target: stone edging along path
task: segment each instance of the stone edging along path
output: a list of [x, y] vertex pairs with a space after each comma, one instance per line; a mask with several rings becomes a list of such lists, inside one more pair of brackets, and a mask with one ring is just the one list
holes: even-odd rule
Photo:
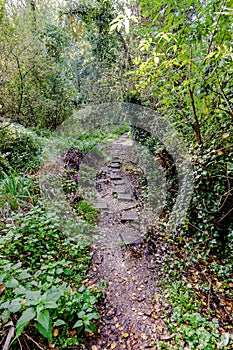
[[143, 224], [142, 216], [143, 208], [135, 191], [135, 178], [125, 171], [126, 167], [132, 168], [133, 153], [132, 148], [132, 141], [128, 138], [128, 134], [124, 134], [116, 141], [112, 143], [110, 151], [111, 160], [101, 168], [96, 180], [97, 196], [96, 206], [100, 211], [98, 226], [98, 240], [93, 248], [93, 263], [86, 281], [86, 285], [95, 285], [102, 281], [108, 282], [104, 292], [104, 300], [100, 307], [101, 319], [98, 324], [99, 334], [89, 338], [89, 345], [91, 350], [115, 349], [119, 350], [126, 349], [158, 349], [157, 342], [165, 337], [167, 333], [161, 310], [169, 307], [160, 297], [160, 291], [158, 285], [159, 272], [154, 261], [153, 256], [149, 254], [144, 236], [146, 228]]

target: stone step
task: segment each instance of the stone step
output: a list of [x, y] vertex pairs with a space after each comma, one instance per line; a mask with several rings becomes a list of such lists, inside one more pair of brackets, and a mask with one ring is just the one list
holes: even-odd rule
[[118, 162], [112, 162], [110, 166], [112, 169], [119, 169], [120, 167], [120, 163]]
[[111, 173], [118, 174], [120, 174], [120, 169], [118, 168], [119, 169], [115, 168], [111, 169], [113, 168], [110, 169]]
[[137, 212], [133, 211], [125, 211], [122, 213], [121, 222], [124, 223], [128, 221], [131, 222], [133, 221], [134, 222], [138, 222], [139, 220], [139, 218]]
[[108, 203], [103, 201], [100, 201], [96, 203], [95, 202], [94, 207], [95, 209], [104, 210], [108, 210]]
[[118, 180], [122, 180], [122, 178], [121, 174], [119, 174], [112, 172], [110, 175], [110, 179], [113, 181]]
[[119, 179], [113, 180], [113, 184], [116, 186], [122, 185], [126, 185], [126, 184], [125, 180], [121, 178], [122, 179]]
[[126, 187], [125, 185], [117, 185], [113, 188], [112, 192], [115, 193], [127, 193], [129, 191]]
[[128, 245], [133, 244], [138, 244], [143, 243], [143, 239], [140, 234], [140, 231], [136, 229], [130, 228], [122, 230], [119, 233], [119, 235], [121, 239], [124, 243], [124, 244]]
[[127, 202], [132, 201], [132, 198], [130, 194], [128, 193], [119, 193], [118, 196], [118, 200], [121, 201], [125, 201]]
[[106, 185], [109, 181], [109, 179], [105, 178], [107, 179], [97, 179], [96, 182], [97, 184], [101, 184], [106, 183]]

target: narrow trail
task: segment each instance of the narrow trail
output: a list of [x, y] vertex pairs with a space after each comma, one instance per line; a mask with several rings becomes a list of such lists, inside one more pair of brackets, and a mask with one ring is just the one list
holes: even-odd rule
[[95, 337], [90, 339], [89, 345], [91, 350], [114, 349], [120, 350], [125, 349], [158, 349], [157, 342], [167, 335], [166, 326], [163, 320], [163, 311], [170, 307], [160, 298], [161, 294], [158, 285], [160, 271], [153, 258], [149, 253], [145, 237], [146, 227], [143, 220], [143, 206], [140, 200], [140, 195], [137, 191], [136, 184], [136, 177], [134, 173], [132, 143], [126, 133], [111, 145], [110, 154], [111, 161], [104, 165], [98, 174], [96, 182], [97, 194], [97, 201], [96, 206], [100, 211], [98, 227], [98, 241], [93, 248], [93, 263], [87, 280], [89, 285], [97, 284], [102, 281], [108, 282], [104, 292], [104, 299], [100, 307], [101, 317], [99, 324], [99, 334]]

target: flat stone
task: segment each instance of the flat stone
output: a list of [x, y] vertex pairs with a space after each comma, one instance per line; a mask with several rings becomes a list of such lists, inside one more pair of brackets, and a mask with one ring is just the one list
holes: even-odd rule
[[121, 210], [121, 212], [133, 209], [136, 209], [138, 207], [136, 203], [135, 202], [131, 202], [131, 204], [129, 201], [127, 205], [127, 201], [125, 204], [124, 202], [124, 206]]
[[97, 202], [94, 206], [95, 209], [103, 210], [107, 210], [108, 208], [108, 203], [104, 202]]
[[120, 179], [113, 180], [113, 184], [117, 186], [120, 185], [125, 185], [126, 183], [125, 182], [122, 178]]
[[120, 174], [120, 169], [113, 168], [112, 170], [111, 168], [111, 173], [116, 174]]
[[98, 179], [97, 178], [96, 183], [100, 184], [104, 183], [108, 183], [109, 179]]
[[138, 222], [139, 218], [137, 213], [134, 211], [125, 211], [122, 213], [121, 222], [124, 223], [128, 221], [133, 221]]
[[117, 185], [113, 190], [114, 193], [125, 193], [129, 190], [123, 185]]
[[143, 240], [140, 234], [140, 231], [137, 230], [132, 228], [133, 229], [128, 228], [130, 229], [122, 230], [119, 234], [119, 235], [122, 241], [127, 245], [134, 244], [138, 244], [143, 243]]
[[131, 201], [132, 201], [132, 198], [130, 194], [128, 193], [119, 193], [118, 196], [118, 200], [123, 201], [128, 201], [126, 202]]
[[113, 173], [110, 174], [110, 179], [114, 181], [115, 180], [122, 180], [122, 178], [121, 174]]
[[119, 169], [120, 167], [120, 163], [118, 162], [112, 162], [110, 166], [112, 169]]

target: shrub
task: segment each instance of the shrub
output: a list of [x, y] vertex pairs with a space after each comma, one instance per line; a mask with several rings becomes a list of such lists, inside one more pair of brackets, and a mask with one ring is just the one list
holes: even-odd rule
[[3, 177], [3, 172], [8, 173], [10, 169], [18, 172], [33, 171], [37, 168], [40, 163], [41, 143], [38, 137], [36, 137], [31, 133], [15, 125], [4, 125], [6, 124], [0, 126], [0, 178]]

